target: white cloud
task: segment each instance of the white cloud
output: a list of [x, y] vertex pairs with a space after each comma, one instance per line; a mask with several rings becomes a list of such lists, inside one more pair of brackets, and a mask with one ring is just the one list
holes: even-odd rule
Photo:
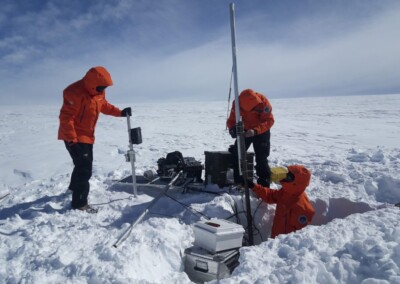
[[[40, 17], [47, 16], [38, 25], [42, 28], [28, 27], [22, 34], [0, 40], [0, 49], [7, 47], [12, 52], [3, 56], [3, 62], [18, 64], [25, 63], [16, 69], [0, 67], [0, 74], [5, 80], [0, 98], [1, 102], [60, 102], [62, 90], [69, 84], [81, 78], [91, 66], [102, 65], [109, 69], [116, 85], [108, 91], [114, 101], [169, 99], [182, 100], [223, 99], [227, 98], [229, 79], [232, 64], [228, 13], [218, 26], [209, 31], [209, 26], [195, 27], [182, 16], [185, 7], [176, 8], [172, 5], [160, 5], [150, 10], [147, 2], [120, 1], [112, 7], [98, 5], [72, 18], [56, 20], [63, 14], [58, 8], [49, 4]], [[279, 31], [291, 30], [286, 34], [279, 34], [270, 40], [265, 26], [260, 25], [258, 31], [250, 21], [237, 21], [237, 33], [239, 88], [254, 88], [273, 97], [336, 94], [367, 93], [383, 90], [400, 90], [398, 45], [400, 40], [397, 35], [400, 28], [399, 5], [354, 24], [349, 20], [345, 25], [332, 17], [328, 19], [315, 17], [309, 20], [299, 19]], [[87, 33], [105, 18], [117, 22], [128, 17], [134, 9], [133, 21], [119, 27], [115, 38], [97, 33], [93, 34]], [[20, 23], [32, 24], [38, 15], [28, 13], [16, 21]], [[22, 37], [26, 34], [37, 35], [40, 44], [29, 46], [30, 40]], [[261, 22], [264, 18], [253, 15], [252, 20]], [[300, 34], [308, 32], [308, 36], [302, 38]], [[321, 29], [317, 25], [325, 25]]]
[[258, 86], [263, 89], [284, 95], [323, 95], [327, 93], [339, 95], [344, 92], [353, 93], [372, 91], [389, 87], [400, 90], [400, 85], [395, 78], [400, 76], [398, 49], [400, 45], [400, 39], [397, 35], [400, 28], [399, 10], [391, 10], [373, 19], [362, 27], [354, 29], [350, 27], [343, 36], [325, 37], [310, 45], [300, 44], [296, 46], [284, 44], [252, 43], [242, 47], [240, 51], [241, 73], [241, 83]]

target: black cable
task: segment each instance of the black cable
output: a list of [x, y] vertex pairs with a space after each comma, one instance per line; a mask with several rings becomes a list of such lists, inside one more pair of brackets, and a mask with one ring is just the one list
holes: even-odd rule
[[192, 208], [188, 205], [179, 201], [171, 196], [167, 194], [165, 194], [165, 196], [171, 199], [176, 202], [182, 206], [186, 208], [194, 214], [196, 214], [196, 213], [204, 217], [209, 220], [212, 218]]
[[[260, 236], [262, 242], [264, 241], [260, 230], [259, 229], [253, 222], [253, 226], [257, 231]], [[263, 201], [261, 200], [254, 211], [252, 215], [254, 219], [256, 213], [258, 209], [262, 203]], [[242, 208], [245, 208], [245, 206], [243, 202], [243, 193], [241, 193]], [[238, 213], [248, 213], [245, 211], [241, 211]], [[247, 232], [248, 226], [248, 224], [245, 229]], [[235, 215], [233, 215], [227, 218], [231, 218]], [[257, 235], [253, 233], [253, 236], [255, 236]], [[238, 219], [238, 214], [237, 217]]]
[[129, 199], [132, 197], [125, 197], [127, 198], [122, 198], [111, 200], [108, 202], [99, 203], [95, 204], [90, 204], [94, 206], [99, 206], [111, 204], [111, 203], [123, 200]]
[[[151, 215], [157, 215], [166, 217], [175, 218], [176, 218], [175, 216], [166, 214], [160, 213], [149, 211], [148, 214]], [[179, 216], [178, 219], [180, 219]]]
[[[227, 116], [227, 120], [229, 117], [229, 112], [230, 104], [231, 94], [232, 86], [232, 82], [234, 71], [234, 66], [232, 66], [232, 69], [231, 74], [229, 88], [228, 101]], [[227, 130], [227, 125], [226, 128]]]
[[[171, 196], [167, 194], [165, 194], [165, 196], [176, 202], [190, 211], [194, 214], [196, 215], [198, 214], [204, 217], [209, 220], [212, 218], [192, 208], [188, 205], [179, 201]], [[234, 198], [232, 198], [232, 199], [234, 203], [233, 205], [231, 204], [232, 209], [235, 213], [226, 218], [225, 219], [225, 220], [229, 220], [231, 218], [236, 216], [236, 224], [240, 224], [239, 214], [244, 214], [248, 212], [244, 211], [245, 210], [238, 212], [237, 209], [237, 204]], [[261, 235], [260, 236], [262, 243], [264, 240], [262, 236], [261, 232], [257, 226], [253, 223], [253, 227], [257, 230], [257, 234], [253, 234], [253, 236]], [[253, 218], [263, 201], [261, 200], [257, 206], [253, 213]], [[222, 195], [221, 193], [208, 191], [198, 191], [200, 192], [204, 192], [213, 194], [218, 195]], [[243, 197], [243, 193], [241, 193], [241, 199], [243, 208], [244, 208]], [[244, 229], [247, 231], [248, 226]], [[249, 241], [246, 237], [247, 241]]]
[[233, 214], [226, 218], [225, 219], [227, 220], [233, 217], [238, 217], [239, 214], [244, 214], [247, 212], [245, 211], [239, 211], [241, 212], [237, 212]]
[[236, 223], [238, 224], [240, 223], [239, 214], [236, 202], [235, 203], [235, 199], [234, 202], [233, 210], [236, 214]]
[[[260, 236], [262, 242], [264, 241], [262, 235], [260, 231], [257, 227], [253, 221], [253, 225], [254, 227], [258, 232], [258, 233]], [[258, 209], [262, 203], [263, 201], [261, 200], [257, 206], [253, 213], [253, 216], [254, 218]]]
[[221, 196], [225, 193], [229, 194], [229, 193], [225, 191], [217, 192], [204, 190], [200, 190], [189, 187], [187, 187], [185, 188], [193, 191], [208, 193]]

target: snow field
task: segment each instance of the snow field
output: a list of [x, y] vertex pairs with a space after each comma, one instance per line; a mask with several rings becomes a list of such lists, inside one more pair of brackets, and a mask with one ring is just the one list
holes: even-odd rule
[[[101, 116], [98, 122], [94, 152], [94, 168], [91, 183], [90, 203], [101, 210], [95, 215], [69, 210], [70, 195], [66, 192], [72, 168], [72, 163], [62, 142], [56, 140], [57, 135], [59, 107], [35, 106], [13, 108], [2, 106], [0, 114], [0, 196], [10, 191], [10, 195], [0, 202], [0, 283], [191, 283], [184, 271], [181, 256], [185, 248], [192, 246], [194, 237], [191, 225], [201, 218], [166, 196], [155, 205], [146, 219], [135, 227], [127, 240], [116, 249], [111, 246], [160, 191], [156, 189], [139, 188], [139, 199], [133, 199], [131, 186], [114, 183], [130, 174], [130, 165], [125, 162], [124, 154], [128, 149], [126, 119]], [[229, 278], [220, 282], [227, 283], [400, 283], [400, 210], [392, 205], [400, 201], [400, 150], [398, 146], [400, 135], [399, 113], [400, 95], [293, 99], [271, 100], [276, 121], [272, 131], [271, 167], [299, 163], [308, 167], [313, 175], [307, 193], [317, 212], [312, 225], [296, 233], [269, 239], [275, 207], [262, 203], [253, 196], [251, 201], [256, 227], [255, 246], [240, 249], [240, 264]], [[151, 104], [125, 104], [133, 107], [132, 127], [142, 127], [143, 144], [135, 146], [137, 174], [156, 168], [158, 159], [175, 150], [204, 162], [204, 151], [226, 150], [233, 141], [225, 130], [226, 102], [205, 102], [197, 105], [187, 103]], [[235, 222], [234, 205], [238, 212], [243, 211], [243, 201], [240, 192], [199, 193], [191, 191], [184, 193], [179, 188], [172, 188], [167, 194], [208, 217], [229, 218]], [[246, 226], [244, 214], [238, 213], [238, 219]], [[208, 186], [208, 190], [218, 191], [217, 186]]]

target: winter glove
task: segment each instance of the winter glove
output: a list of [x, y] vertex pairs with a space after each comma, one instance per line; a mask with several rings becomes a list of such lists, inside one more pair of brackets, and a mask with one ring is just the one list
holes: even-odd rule
[[[252, 189], [255, 185], [252, 179], [253, 178], [248, 178], [247, 180], [247, 184], [250, 189]], [[241, 186], [245, 186], [245, 184], [244, 180], [242, 176], [240, 176], [240, 183], [243, 185]]]
[[245, 137], [248, 137], [246, 138], [251, 137], [252, 137], [256, 135], [256, 131], [252, 129], [250, 129], [245, 132]]
[[121, 117], [133, 116], [132, 115], [131, 108], [130, 107], [123, 109], [121, 112]]
[[236, 128], [237, 127], [233, 127], [229, 129], [229, 133], [231, 136], [231, 137], [235, 139], [237, 137]]
[[247, 179], [247, 184], [250, 189], [253, 189], [255, 185], [252, 179], [248, 178], [250, 179]]

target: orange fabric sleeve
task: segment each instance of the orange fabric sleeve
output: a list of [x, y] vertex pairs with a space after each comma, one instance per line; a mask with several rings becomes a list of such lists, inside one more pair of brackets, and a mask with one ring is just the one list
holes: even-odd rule
[[233, 100], [231, 111], [229, 117], [227, 121], [227, 125], [228, 129], [229, 129], [235, 126], [236, 125], [235, 108], [235, 103]]
[[279, 190], [273, 190], [269, 188], [261, 186], [262, 185], [256, 184], [255, 185], [252, 190], [253, 190], [254, 193], [265, 202], [269, 204], [275, 204], [277, 203], [279, 198], [280, 192]]
[[59, 119], [60, 117], [60, 132], [61, 132], [59, 136], [62, 137], [66, 141], [78, 142], [77, 135], [75, 129], [74, 122], [75, 116], [79, 113], [80, 104], [77, 100], [76, 96], [71, 93], [64, 92], [63, 105], [61, 109]]
[[105, 102], [102, 106], [101, 111], [103, 114], [110, 115], [117, 117], [120, 117], [121, 115], [121, 110], [113, 105], [107, 102], [109, 101], [105, 100]]
[[258, 132], [256, 133], [258, 134], [263, 133], [269, 130], [270, 130], [274, 123], [274, 117], [267, 119], [267, 121], [261, 123], [253, 129]]

